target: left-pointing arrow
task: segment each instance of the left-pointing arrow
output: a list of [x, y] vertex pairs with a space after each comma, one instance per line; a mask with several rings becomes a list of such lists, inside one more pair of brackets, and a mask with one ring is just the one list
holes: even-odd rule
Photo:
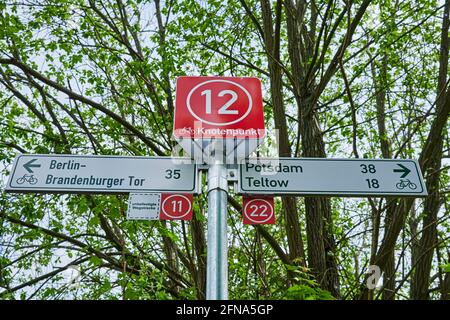
[[42, 166], [39, 164], [34, 164], [34, 162], [38, 159], [34, 158], [36, 159], [33, 159], [24, 164], [23, 166], [29, 173], [33, 173], [33, 170], [30, 168], [37, 168]]

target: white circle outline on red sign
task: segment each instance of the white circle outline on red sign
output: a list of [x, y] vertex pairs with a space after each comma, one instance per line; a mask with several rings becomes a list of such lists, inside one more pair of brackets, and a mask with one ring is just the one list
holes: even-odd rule
[[[192, 207], [190, 199], [183, 195], [179, 194], [174, 194], [176, 195], [171, 195], [164, 199], [164, 200], [161, 205], [161, 209], [165, 215], [166, 215], [171, 218], [175, 219], [179, 219], [183, 218], [188, 215]], [[173, 197], [181, 197], [187, 200], [187, 201], [189, 205], [188, 209], [185, 214], [184, 214], [180, 216], [173, 216], [167, 213], [165, 209], [164, 210], [164, 205], [168, 199], [172, 198]]]
[[[252, 107], [252, 99], [250, 94], [244, 87], [239, 84], [229, 80], [219, 79], [211, 80], [202, 82], [197, 85], [191, 89], [186, 99], [186, 104], [189, 111], [196, 119], [200, 121], [211, 125], [215, 125], [222, 126], [234, 124], [239, 122], [245, 119], [251, 111]], [[249, 105], [247, 110], [244, 115], [236, 120], [228, 122], [222, 123], [215, 122], [209, 121], [203, 119], [194, 112], [190, 104], [190, 99], [194, 91], [200, 87], [205, 84], [211, 83], [213, 82], [223, 82], [232, 84], [240, 88], [247, 96], [249, 100]]]
[[[274, 214], [274, 208], [271, 203], [264, 199], [251, 199], [244, 207], [244, 213], [249, 220], [255, 223], [261, 224], [270, 220]], [[253, 202], [258, 200], [261, 201], [266, 202], [269, 208], [271, 208], [271, 212], [269, 216], [265, 220], [261, 221], [254, 220], [248, 215], [246, 210], [248, 206], [249, 205]]]

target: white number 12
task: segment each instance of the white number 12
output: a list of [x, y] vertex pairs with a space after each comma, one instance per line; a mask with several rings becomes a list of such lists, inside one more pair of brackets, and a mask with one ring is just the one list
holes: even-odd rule
[[[231, 95], [231, 98], [218, 110], [218, 114], [231, 115], [235, 115], [239, 113], [238, 110], [228, 110], [229, 107], [236, 101], [238, 97], [237, 93], [231, 90], [223, 90], [219, 92], [218, 97], [222, 97], [226, 95]], [[206, 114], [211, 114], [212, 112], [211, 107], [212, 103], [211, 90], [205, 90], [201, 92], [202, 97], [204, 94], [206, 97]]]

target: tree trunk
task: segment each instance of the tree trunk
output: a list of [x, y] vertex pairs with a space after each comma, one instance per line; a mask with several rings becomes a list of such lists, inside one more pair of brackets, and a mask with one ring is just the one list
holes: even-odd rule
[[[292, 70], [292, 82], [294, 89], [294, 94], [298, 108], [299, 132], [301, 137], [302, 157], [326, 157], [325, 147], [313, 98], [316, 95], [314, 81], [305, 80], [305, 62], [312, 58], [313, 50], [311, 31], [314, 35], [315, 30], [311, 30], [308, 37], [309, 41], [305, 47], [299, 32], [304, 26], [301, 18], [306, 8], [301, 5], [296, 9], [292, 3], [285, 3], [287, 20], [288, 47]], [[305, 209], [308, 247], [308, 266], [312, 271], [322, 288], [331, 292], [333, 296], [340, 298], [338, 270], [335, 254], [335, 242], [332, 231], [331, 206], [330, 199], [323, 197], [305, 197]]]
[[441, 291], [441, 300], [450, 300], [450, 273], [446, 273], [444, 280], [442, 284]]
[[[383, 292], [382, 296], [383, 300], [395, 300], [395, 283], [396, 279], [395, 274], [395, 249], [389, 253], [387, 258], [386, 265], [383, 276]], [[386, 213], [385, 222], [385, 232], [387, 232], [387, 228], [392, 222], [396, 209], [396, 202], [394, 201], [389, 204], [388, 205]]]
[[[380, 138], [380, 147], [383, 158], [388, 159], [392, 158], [391, 146], [388, 138], [385, 117], [386, 104], [385, 106], [386, 96], [386, 89], [389, 85], [386, 76], [388, 62], [388, 58], [385, 54], [382, 60], [382, 64], [380, 70], [380, 74], [377, 76], [376, 70], [374, 61], [371, 64], [371, 68], [374, 86], [376, 94], [376, 102], [377, 118], [378, 134]], [[395, 251], [391, 251], [388, 255], [383, 277], [383, 294], [382, 296], [383, 300], [394, 300], [395, 296], [394, 292], [395, 288]], [[392, 222], [392, 218], [395, 213], [396, 207], [396, 203], [388, 199], [386, 199], [387, 206], [385, 220], [385, 233]]]
[[[426, 183], [429, 195], [426, 199], [424, 205], [424, 213], [422, 229], [422, 236], [420, 242], [420, 248], [417, 259], [417, 264], [413, 279], [412, 294], [413, 299], [429, 299], [430, 274], [431, 270], [434, 251], [438, 243], [437, 226], [437, 217], [440, 206], [439, 184], [443, 145], [443, 131], [436, 135], [433, 151], [427, 160], [426, 173], [427, 179]], [[440, 62], [439, 76], [438, 81], [436, 106], [437, 110], [442, 110], [445, 104], [444, 93], [446, 87], [448, 66], [449, 50], [449, 41], [448, 34], [450, 22], [449, 20], [450, 0], [445, 1], [441, 35]]]
[[206, 243], [203, 223], [194, 216], [191, 222], [192, 242], [193, 244], [197, 262], [197, 268], [196, 272], [193, 276], [194, 281], [196, 286], [196, 293], [198, 299], [203, 300], [206, 298]]
[[[278, 2], [276, 8], [276, 17], [275, 30], [273, 30], [272, 12], [269, 0], [261, 0], [264, 37], [266, 51], [268, 58], [268, 64], [270, 76], [270, 88], [275, 127], [278, 132], [279, 157], [291, 157], [291, 147], [289, 141], [288, 131], [282, 91], [282, 70], [279, 64], [279, 56], [281, 12], [281, 1]], [[282, 201], [285, 218], [286, 231], [289, 249], [289, 256], [291, 260], [298, 265], [304, 265], [305, 256], [298, 214], [296, 201], [295, 197], [283, 197]]]
[[[434, 160], [437, 153], [442, 154], [442, 148], [439, 141], [442, 141], [442, 133], [447, 123], [450, 112], [450, 89], [445, 90], [439, 92], [436, 113], [434, 118], [426, 141], [419, 158], [419, 163], [422, 170], [426, 175], [435, 172], [432, 166], [437, 164]], [[406, 199], [401, 201], [393, 217], [393, 220], [384, 236], [383, 240], [375, 260], [375, 264], [379, 266], [382, 271], [385, 270], [388, 256], [395, 248], [396, 241], [400, 232], [406, 221], [407, 215], [414, 203], [414, 199]], [[448, 54], [448, 48], [445, 44], [448, 40], [448, 13], [444, 21], [447, 25], [447, 34], [441, 48], [447, 48], [447, 50], [442, 50]], [[368, 290], [363, 284], [360, 299], [367, 299], [368, 295]], [[427, 230], [429, 236], [421, 244], [428, 246], [432, 240], [431, 236], [433, 231]], [[425, 219], [432, 222], [430, 228], [435, 228], [432, 217], [428, 211]], [[448, 8], [449, 1], [446, 1], [446, 8]], [[433, 190], [429, 188], [430, 197]], [[432, 250], [428, 250], [427, 255]], [[445, 59], [441, 59], [442, 63]], [[427, 180], [427, 188], [429, 183]]]
[[417, 263], [413, 278], [412, 294], [412, 298], [416, 300], [425, 300], [429, 299], [430, 273], [431, 271], [433, 255], [438, 242], [437, 231], [437, 215], [440, 207], [439, 182], [439, 176], [438, 171], [441, 167], [442, 149], [442, 140], [437, 144], [439, 145], [436, 149], [431, 161], [429, 162], [430, 168], [434, 168], [428, 172], [427, 181], [426, 185], [429, 195], [426, 199], [424, 205], [424, 216], [422, 224], [422, 235], [416, 259]]
[[[308, 256], [309, 266], [315, 274], [319, 282], [323, 288], [329, 291], [336, 297], [340, 297], [339, 288], [339, 279], [335, 254], [335, 241], [332, 229], [331, 204], [329, 198], [321, 197], [305, 197], [305, 206], [307, 230], [308, 248]], [[326, 157], [324, 144], [317, 117], [311, 105], [303, 105], [301, 115], [301, 131], [302, 153], [304, 157], [318, 157], [322, 158]]]
[[[163, 249], [167, 263], [168, 267], [172, 270], [174, 270], [178, 272], [178, 261], [176, 245], [172, 239], [165, 235], [162, 235], [163, 241]], [[171, 290], [178, 293], [179, 287], [178, 289], [178, 285], [175, 281], [169, 280], [168, 282]], [[167, 222], [165, 221], [161, 221], [163, 228], [167, 228]]]

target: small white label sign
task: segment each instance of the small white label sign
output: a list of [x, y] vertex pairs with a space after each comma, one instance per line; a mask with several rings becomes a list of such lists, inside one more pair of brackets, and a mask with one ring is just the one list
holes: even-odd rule
[[159, 220], [160, 208], [161, 197], [161, 193], [130, 193], [128, 202], [127, 219], [134, 220]]

